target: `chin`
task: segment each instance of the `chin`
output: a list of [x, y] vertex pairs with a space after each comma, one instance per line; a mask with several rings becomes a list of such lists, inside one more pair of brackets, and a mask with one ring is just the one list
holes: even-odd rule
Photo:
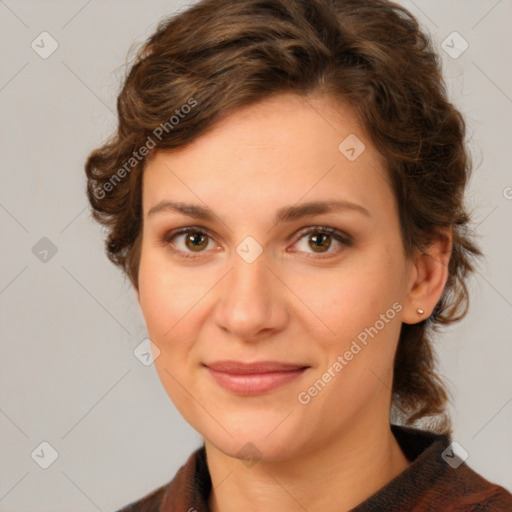
[[232, 422], [220, 420], [221, 424], [225, 426], [229, 434], [217, 424], [213, 429], [211, 421], [206, 425], [192, 425], [208, 442], [225, 455], [245, 461], [249, 460], [253, 462], [258, 460], [275, 461], [290, 459], [297, 450], [297, 443], [303, 443], [304, 430], [296, 432], [292, 424], [284, 425], [289, 419], [280, 424], [283, 420], [283, 414], [277, 422], [272, 414], [268, 419], [260, 418], [253, 421], [247, 421], [247, 415], [245, 421], [238, 421], [236, 425]]
[[245, 437], [239, 437], [235, 439], [207, 439], [217, 449], [228, 456], [239, 460], [249, 467], [260, 461], [264, 461], [273, 462], [287, 460], [292, 456], [295, 448], [288, 443], [284, 443], [282, 439], [277, 441], [272, 441], [263, 438], [255, 439], [249, 434]]

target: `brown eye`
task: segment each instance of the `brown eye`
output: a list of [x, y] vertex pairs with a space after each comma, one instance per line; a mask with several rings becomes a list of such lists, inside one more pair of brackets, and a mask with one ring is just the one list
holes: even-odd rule
[[201, 232], [189, 231], [185, 238], [186, 247], [195, 252], [198, 252], [207, 247], [208, 243], [208, 236]]
[[173, 231], [167, 234], [162, 239], [163, 246], [168, 246], [170, 250], [178, 256], [189, 257], [194, 257], [194, 252], [198, 256], [205, 251], [211, 245], [215, 246], [211, 237], [203, 230], [196, 228], [187, 227], [182, 229]]
[[323, 252], [328, 249], [331, 245], [331, 238], [329, 234], [315, 234], [309, 237], [310, 247], [316, 252]]
[[293, 246], [292, 252], [302, 252], [308, 254], [315, 253], [320, 257], [324, 257], [335, 256], [348, 247], [352, 247], [353, 241], [351, 236], [335, 228], [327, 226], [315, 226], [304, 230], [300, 232], [297, 240]]

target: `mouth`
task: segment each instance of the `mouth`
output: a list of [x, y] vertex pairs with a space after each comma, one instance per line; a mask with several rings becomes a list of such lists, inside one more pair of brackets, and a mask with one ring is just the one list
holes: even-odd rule
[[310, 366], [299, 364], [294, 364], [271, 361], [267, 361], [252, 363], [247, 363], [236, 361], [220, 361], [209, 363], [204, 365], [216, 383], [226, 390], [239, 395], [258, 395], [266, 393], [281, 387], [299, 378]]

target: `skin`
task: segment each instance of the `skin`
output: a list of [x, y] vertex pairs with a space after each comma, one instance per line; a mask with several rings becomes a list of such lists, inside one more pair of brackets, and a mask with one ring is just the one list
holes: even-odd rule
[[[419, 322], [418, 307], [429, 315], [440, 297], [446, 282], [450, 249], [450, 233], [435, 239], [428, 251], [405, 257], [396, 202], [383, 161], [348, 106], [320, 94], [306, 98], [293, 94], [281, 94], [232, 113], [188, 146], [155, 154], [146, 167], [143, 182], [143, 230], [138, 296], [151, 341], [161, 350], [154, 363], [168, 395], [187, 422], [203, 436], [213, 485], [209, 506], [215, 512], [276, 510], [343, 511], [356, 506], [402, 472], [409, 464], [391, 432], [389, 419], [394, 358], [402, 322]], [[229, 359], [249, 362], [270, 360], [310, 366], [299, 378], [275, 390], [258, 396], [238, 396], [218, 386], [202, 363]], [[401, 308], [308, 404], [299, 403], [298, 394], [307, 390], [347, 351], [358, 334], [376, 323], [396, 303]], [[346, 200], [367, 210], [366, 214], [352, 208], [309, 216], [274, 224], [276, 210], [309, 201]], [[148, 213], [163, 201], [176, 201], [209, 207], [215, 214], [213, 220], [198, 219], [167, 209]], [[321, 229], [303, 234], [306, 227], [329, 226], [351, 236], [352, 244], [343, 244], [327, 234], [327, 247], [315, 250], [314, 235], [322, 235]], [[349, 161], [337, 147], [351, 133], [365, 143], [365, 149], [355, 161]], [[250, 264], [238, 255], [235, 249], [250, 235], [264, 251]], [[169, 241], [169, 232], [186, 226], [200, 228], [209, 235], [199, 241], [199, 250], [182, 233]], [[255, 446], [253, 464], [246, 463], [237, 452], [249, 443]]]

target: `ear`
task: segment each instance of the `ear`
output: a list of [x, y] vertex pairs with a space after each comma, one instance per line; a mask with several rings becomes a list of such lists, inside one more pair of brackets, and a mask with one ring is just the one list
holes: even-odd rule
[[444, 228], [438, 230], [432, 238], [430, 245], [421, 251], [417, 251], [413, 259], [407, 297], [403, 308], [402, 321], [408, 324], [415, 324], [429, 317], [440, 299], [444, 290], [449, 274], [448, 267], [452, 250], [452, 228]]

